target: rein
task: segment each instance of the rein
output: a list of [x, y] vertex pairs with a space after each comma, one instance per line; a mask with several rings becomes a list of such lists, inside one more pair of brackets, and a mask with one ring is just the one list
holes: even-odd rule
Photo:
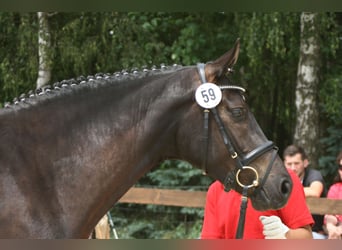
[[[236, 165], [235, 170], [228, 172], [224, 182], [225, 191], [229, 191], [233, 186], [239, 185], [242, 189], [242, 193], [240, 210], [240, 214], [236, 236], [237, 239], [242, 239], [244, 230], [245, 218], [248, 199], [248, 189], [254, 188], [254, 192], [259, 192], [263, 187], [268, 177], [277, 154], [278, 148], [274, 146], [274, 143], [270, 141], [264, 143], [242, 157], [238, 154], [226, 129], [218, 112], [216, 107], [211, 108], [204, 108], [204, 143], [203, 147], [204, 151], [203, 156], [202, 169], [207, 173], [207, 165], [209, 138], [209, 115], [212, 111], [216, 123], [220, 131], [223, 141], [230, 156], [235, 161]], [[274, 148], [270, 163], [260, 183], [258, 173], [255, 168], [248, 165], [262, 155]], [[241, 183], [239, 176], [244, 171], [252, 171], [256, 178], [248, 185]], [[202, 84], [207, 83], [205, 75], [205, 64], [199, 63], [197, 66]], [[233, 89], [245, 92], [245, 90], [238, 86], [231, 85], [229, 86], [219, 86], [221, 90]]]

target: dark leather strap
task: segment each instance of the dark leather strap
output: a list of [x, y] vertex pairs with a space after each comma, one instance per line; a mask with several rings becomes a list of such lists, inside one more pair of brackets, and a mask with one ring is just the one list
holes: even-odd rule
[[243, 238], [245, 221], [246, 215], [247, 206], [248, 202], [247, 194], [248, 190], [248, 187], [244, 187], [242, 193], [240, 209], [240, 213], [239, 217], [238, 226], [235, 239], [241, 239]]
[[203, 153], [204, 157], [202, 163], [202, 169], [206, 174], [207, 172], [207, 161], [209, 142], [209, 112], [211, 112], [207, 109], [204, 109], [204, 127], [203, 144], [203, 148], [204, 152]]

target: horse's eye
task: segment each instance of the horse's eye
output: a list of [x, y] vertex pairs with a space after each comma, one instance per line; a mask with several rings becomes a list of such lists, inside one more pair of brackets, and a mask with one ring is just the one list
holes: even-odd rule
[[244, 119], [245, 115], [243, 114], [245, 113], [243, 108], [233, 108], [229, 111], [231, 111], [231, 115], [232, 115], [234, 119], [238, 121]]

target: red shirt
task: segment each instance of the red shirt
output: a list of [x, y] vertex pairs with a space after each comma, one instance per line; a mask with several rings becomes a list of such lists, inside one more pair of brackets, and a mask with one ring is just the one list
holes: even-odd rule
[[[217, 181], [210, 186], [207, 194], [204, 217], [204, 221], [201, 236], [202, 239], [235, 239], [240, 212], [241, 195], [235, 191], [225, 192], [223, 185]], [[291, 171], [289, 171], [291, 177], [293, 181], [293, 188], [287, 204], [283, 208], [278, 210], [258, 211], [253, 208], [249, 199], [248, 201], [244, 231], [244, 239], [264, 239], [262, 224], [259, 219], [259, 216], [263, 215], [268, 216], [275, 215], [279, 217], [285, 225], [293, 229], [313, 224], [314, 222], [306, 203], [302, 185], [298, 177]]]
[[[327, 198], [332, 199], [342, 199], [342, 182], [340, 182], [333, 184], [329, 189], [329, 190], [327, 194]], [[338, 221], [342, 222], [342, 214], [340, 215], [336, 215]]]

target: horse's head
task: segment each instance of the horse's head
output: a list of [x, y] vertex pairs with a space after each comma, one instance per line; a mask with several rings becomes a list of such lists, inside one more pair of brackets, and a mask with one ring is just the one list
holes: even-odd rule
[[292, 189], [292, 181], [277, 152], [277, 148], [268, 140], [259, 126], [245, 101], [243, 88], [231, 84], [227, 77], [232, 67], [237, 60], [239, 51], [239, 40], [233, 48], [215, 61], [205, 64], [198, 65], [195, 79], [197, 86], [195, 102], [187, 116], [188, 124], [197, 124], [191, 127], [185, 125], [180, 129], [179, 136], [186, 137], [192, 134], [192, 140], [186, 151], [191, 151], [191, 155], [195, 155], [193, 163], [202, 166], [203, 170], [210, 176], [221, 181], [227, 189], [231, 188], [241, 193], [246, 189], [254, 207], [259, 210], [278, 209], [285, 205]]

